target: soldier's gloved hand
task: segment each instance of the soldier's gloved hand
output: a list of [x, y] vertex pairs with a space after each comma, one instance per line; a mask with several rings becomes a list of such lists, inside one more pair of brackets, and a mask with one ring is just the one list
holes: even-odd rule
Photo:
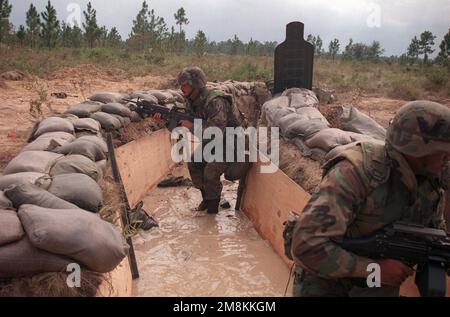
[[161, 113], [155, 113], [153, 116], [154, 119], [157, 120], [161, 120], [162, 116], [161, 117]]
[[179, 125], [188, 129], [191, 130], [193, 129], [193, 123], [191, 121], [187, 120], [180, 120]]
[[414, 271], [412, 268], [399, 261], [391, 259], [384, 259], [375, 261], [380, 265], [381, 273], [381, 283], [385, 285], [396, 286], [400, 286], [409, 276], [413, 275]]

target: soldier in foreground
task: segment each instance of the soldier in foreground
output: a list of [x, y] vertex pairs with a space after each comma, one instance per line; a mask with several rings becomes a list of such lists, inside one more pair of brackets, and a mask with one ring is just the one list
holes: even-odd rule
[[[246, 126], [245, 119], [233, 101], [233, 97], [219, 90], [208, 89], [206, 86], [207, 80], [203, 71], [197, 67], [187, 67], [178, 76], [177, 82], [181, 89], [188, 104], [188, 109], [193, 116], [203, 120], [203, 131], [210, 127], [216, 127], [220, 129], [224, 137], [223, 143], [225, 146], [225, 131], [227, 127], [233, 127]], [[195, 210], [200, 211], [206, 211], [210, 214], [216, 214], [218, 213], [222, 190], [221, 175], [225, 173], [232, 164], [225, 162], [225, 158], [222, 162], [206, 162], [202, 156], [203, 160], [200, 162], [193, 162], [194, 154], [191, 162], [187, 164], [194, 186], [201, 191], [202, 201]], [[193, 131], [193, 122], [186, 120], [181, 120], [180, 125]], [[203, 147], [211, 140], [203, 138], [202, 143]], [[197, 150], [203, 150], [201, 146]], [[226, 155], [226, 147], [223, 154]]]
[[[344, 238], [356, 238], [369, 236], [393, 222], [401, 221], [445, 230], [443, 191], [441, 175], [450, 155], [450, 109], [442, 105], [426, 101], [415, 101], [407, 104], [399, 110], [387, 130], [386, 145], [369, 142], [363, 142], [343, 152], [325, 164], [323, 180], [304, 209], [293, 230], [291, 252], [296, 264], [296, 270], [294, 282], [294, 296], [398, 296], [401, 284], [414, 273], [413, 269], [400, 261], [389, 259], [375, 260], [358, 256], [343, 249], [334, 241]], [[376, 262], [381, 268], [381, 288], [368, 288], [366, 281], [368, 274], [367, 267]]]

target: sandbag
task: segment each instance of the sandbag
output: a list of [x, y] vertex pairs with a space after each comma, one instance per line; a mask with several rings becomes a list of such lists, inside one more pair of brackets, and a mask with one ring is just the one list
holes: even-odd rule
[[158, 99], [154, 96], [150, 94], [143, 92], [135, 92], [130, 95], [131, 99], [139, 99], [147, 101], [151, 103], [158, 104]]
[[[0, 190], [0, 209], [5, 209], [12, 208], [13, 206], [12, 202], [5, 196], [4, 192]], [[1, 225], [0, 228], [2, 228]]]
[[132, 111], [132, 114], [130, 120], [131, 118], [131, 122], [140, 122], [144, 119], [135, 111]]
[[290, 107], [295, 108], [313, 107], [317, 107], [319, 105], [319, 101], [316, 96], [312, 91], [308, 90], [306, 91], [309, 93], [292, 94], [291, 99]]
[[101, 129], [101, 125], [98, 121], [91, 118], [82, 118], [80, 119], [76, 119], [72, 120], [73, 126], [74, 124], [75, 131], [79, 132], [80, 131], [88, 131], [94, 133], [99, 133]]
[[278, 125], [276, 126], [279, 126], [284, 136], [285, 134], [285, 132], [290, 125], [298, 121], [300, 121], [304, 118], [303, 117], [296, 113], [292, 113], [282, 117], [282, 118], [278, 120]]
[[102, 273], [106, 273], [114, 269], [122, 260], [127, 254], [129, 248], [122, 236], [113, 225], [88, 212], [79, 209], [71, 210], [54, 210], [42, 208], [30, 205], [24, 205], [19, 210], [18, 215], [31, 242], [37, 248], [53, 253], [69, 257], [78, 261], [90, 270]]
[[65, 113], [67, 113], [75, 115], [80, 118], [89, 118], [91, 114], [97, 112], [101, 110], [102, 103], [93, 101], [85, 101], [85, 102], [75, 105], [69, 108]]
[[367, 140], [368, 139], [373, 139], [370, 137], [355, 133], [341, 130], [339, 129], [332, 128], [326, 129], [320, 131], [305, 141], [306, 145], [312, 148], [320, 148], [327, 152], [338, 146], [345, 145], [357, 141]]
[[80, 208], [86, 210], [97, 213], [102, 205], [102, 192], [100, 187], [93, 179], [86, 175], [82, 174], [61, 174], [53, 177], [52, 182], [48, 190], [51, 193], [58, 197], [74, 204]]
[[57, 209], [77, 209], [77, 206], [54, 195], [46, 190], [32, 184], [20, 184], [18, 185], [13, 185], [5, 189], [5, 194], [9, 200], [10, 199], [13, 204], [14, 208], [18, 209], [21, 205], [26, 204], [30, 204], [48, 208]]
[[63, 156], [60, 154], [44, 151], [27, 151], [25, 152], [21, 152], [19, 155], [9, 162], [4, 171], [4, 175], [19, 173], [23, 172], [27, 172], [48, 173], [56, 161]]
[[313, 160], [324, 163], [325, 161], [325, 157], [327, 154], [327, 152], [319, 148], [310, 148], [306, 145], [302, 139], [303, 138], [294, 138], [293, 141], [294, 143], [297, 147], [302, 155], [302, 156], [307, 157]]
[[173, 96], [170, 93], [156, 90], [152, 90], [148, 92], [158, 99], [158, 103], [161, 104], [172, 103], [175, 101]]
[[20, 240], [25, 234], [21, 223], [15, 210], [6, 210], [2, 208], [0, 210], [0, 247], [6, 244], [14, 242]]
[[323, 120], [318, 119], [312, 120], [300, 120], [293, 123], [286, 128], [283, 134], [285, 137], [290, 138], [300, 137], [304, 139], [308, 138], [314, 134], [324, 129], [330, 128]]
[[110, 103], [103, 105], [101, 111], [106, 113], [118, 115], [124, 117], [131, 117], [131, 110], [125, 106], [119, 103]]
[[[281, 109], [285, 109], [289, 107], [289, 99], [290, 98], [282, 96], [284, 97], [280, 97], [274, 98], [266, 102], [262, 107], [262, 114], [265, 119], [270, 126], [277, 126], [277, 120], [280, 118], [275, 118], [276, 113]], [[292, 112], [294, 111], [289, 111]]]
[[74, 261], [65, 257], [46, 252], [35, 247], [30, 242], [26, 236], [20, 240], [0, 247], [0, 278], [8, 278], [28, 276], [46, 272], [66, 272], [68, 264], [75, 262]]
[[[125, 127], [127, 125], [127, 121], [124, 119], [126, 118], [119, 115], [114, 114], [110, 114], [114, 117], [119, 120], [119, 121], [121, 125], [121, 127]], [[128, 125], [130, 122], [131, 121], [128, 121]], [[130, 120], [129, 118], [126, 119]]]
[[37, 138], [36, 139], [36, 140], [43, 139], [48, 139], [48, 138], [67, 143], [74, 141], [76, 137], [73, 134], [64, 132], [51, 132], [43, 134]]
[[99, 180], [102, 179], [105, 174], [107, 170], [107, 160], [103, 160], [95, 163], [99, 174]]
[[129, 99], [130, 97], [129, 95], [125, 94], [118, 93], [104, 92], [99, 92], [101, 93], [97, 93], [92, 96], [88, 98], [89, 100], [96, 101], [100, 102], [104, 104], [111, 103], [121, 103], [123, 104], [127, 102], [122, 99]]
[[[324, 159], [326, 161], [328, 161], [334, 158], [340, 154], [342, 152], [352, 147], [353, 147], [359, 143], [360, 143], [360, 141], [356, 141], [345, 145], [335, 147], [334, 149], [328, 152]], [[386, 144], [385, 143], [385, 142], [380, 140], [374, 139], [372, 139], [374, 138], [370, 139], [370, 142], [382, 145]]]
[[[66, 144], [71, 142], [64, 139], [60, 139], [49, 137], [47, 137], [43, 138], [42, 136], [25, 146], [22, 150], [22, 152], [29, 151], [50, 151], [58, 147]], [[44, 134], [43, 136], [47, 135], [48, 134]]]
[[102, 129], [106, 130], [107, 131], [111, 131], [116, 130], [121, 128], [121, 124], [119, 120], [111, 115], [104, 112], [97, 112], [93, 114], [92, 113], [91, 118], [97, 121], [101, 124]]
[[370, 136], [376, 139], [385, 141], [386, 135], [386, 130], [374, 120], [367, 115], [361, 112], [356, 108], [352, 106], [342, 106], [343, 112], [341, 116], [341, 120], [343, 129], [349, 131], [359, 133], [368, 136]]
[[68, 174], [79, 173], [84, 174], [90, 177], [95, 181], [99, 181], [101, 176], [99, 176], [104, 174], [98, 171], [96, 163], [85, 156], [81, 155], [68, 155], [60, 160], [58, 160], [50, 171], [50, 175], [53, 176], [64, 174]]
[[302, 117], [302, 119], [307, 120], [321, 120], [328, 125], [329, 125], [329, 123], [319, 110], [313, 107], [301, 107], [296, 109], [296, 113]]
[[175, 100], [176, 101], [182, 103], [186, 102], [185, 101], [185, 99], [183, 95], [181, 90], [179, 91], [174, 90], [170, 89], [168, 90], [166, 90], [170, 93], [171, 93]]
[[50, 117], [44, 119], [40, 122], [38, 127], [34, 134], [34, 138], [36, 138], [45, 133], [54, 132], [64, 132], [72, 134], [74, 134], [74, 127], [70, 120], [58, 117]]
[[69, 144], [56, 148], [53, 152], [61, 154], [70, 155], [76, 154], [85, 156], [91, 160], [95, 162], [96, 161], [103, 160], [106, 158], [104, 153], [102, 149], [96, 144], [92, 142], [84, 140], [77, 140]]
[[88, 136], [82, 136], [77, 139], [77, 141], [87, 141], [95, 144], [101, 148], [103, 152], [108, 153], [108, 148], [106, 142], [100, 137], [96, 135], [90, 135]]
[[72, 142], [76, 137], [72, 134], [64, 132], [50, 132], [41, 135], [32, 142], [25, 146], [21, 151], [49, 151], [55, 148], [55, 147], [63, 145]]
[[0, 190], [3, 190], [8, 187], [12, 185], [16, 185], [25, 183], [30, 184], [34, 184], [36, 180], [46, 175], [46, 174], [42, 173], [30, 172], [24, 172], [22, 173], [10, 174], [8, 175], [0, 176]]

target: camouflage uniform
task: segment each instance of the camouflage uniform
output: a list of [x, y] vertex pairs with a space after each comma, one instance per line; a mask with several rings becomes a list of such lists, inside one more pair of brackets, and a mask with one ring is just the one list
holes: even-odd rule
[[325, 164], [323, 180], [304, 209], [294, 228], [292, 244], [292, 254], [297, 265], [294, 283], [294, 296], [399, 296], [399, 288], [387, 286], [376, 289], [369, 289], [364, 285], [368, 266], [373, 260], [347, 252], [330, 239], [346, 237], [355, 238], [371, 235], [391, 223], [399, 220], [441, 229], [445, 229], [445, 222], [443, 218], [444, 203], [442, 185], [439, 178], [431, 175], [423, 176], [415, 175], [402, 153], [419, 157], [433, 154], [439, 151], [450, 153], [450, 145], [448, 131], [450, 120], [450, 110], [441, 105], [429, 102], [417, 102], [408, 104], [399, 111], [388, 130], [386, 145], [372, 142], [363, 142], [343, 152]]
[[[239, 111], [233, 101], [232, 97], [220, 91], [203, 88], [200, 95], [195, 101], [191, 102], [189, 108], [193, 115], [204, 120], [203, 129], [211, 127], [216, 127], [220, 129], [225, 136], [225, 129], [228, 127], [236, 127], [241, 126], [243, 120]], [[195, 187], [203, 191], [206, 200], [211, 200], [220, 199], [222, 188], [222, 184], [220, 178], [227, 168], [226, 162], [197, 162], [188, 163], [188, 168]], [[209, 140], [203, 140], [203, 147], [207, 144]], [[200, 146], [197, 150], [203, 150]]]

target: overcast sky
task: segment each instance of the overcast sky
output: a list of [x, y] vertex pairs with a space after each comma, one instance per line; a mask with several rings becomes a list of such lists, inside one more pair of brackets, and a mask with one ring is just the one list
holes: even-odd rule
[[[328, 49], [328, 42], [334, 38], [339, 38], [342, 50], [351, 38], [358, 42], [370, 43], [375, 40], [380, 42], [385, 51], [385, 55], [398, 55], [404, 53], [412, 38], [425, 30], [429, 30], [437, 36], [436, 49], [450, 26], [450, 0], [310, 0], [276, 0], [271, 1], [253, 0], [153, 0], [147, 2], [157, 15], [164, 18], [169, 27], [175, 25], [174, 14], [180, 7], [184, 7], [190, 22], [185, 28], [188, 38], [193, 38], [198, 30], [204, 30], [209, 40], [221, 41], [231, 38], [236, 34], [242, 41], [247, 42], [251, 38], [261, 41], [272, 41], [283, 42], [285, 35], [285, 25], [293, 20], [305, 23], [305, 39], [307, 34], [320, 35], [324, 43], [324, 48]], [[109, 29], [116, 26], [124, 39], [129, 36], [133, 20], [142, 6], [142, 0], [92, 0], [93, 7], [97, 10], [98, 25], [104, 25]], [[86, 8], [88, 0], [53, 0], [52, 2], [57, 11], [59, 19], [66, 20], [72, 16], [82, 16], [81, 12]], [[10, 19], [15, 26], [25, 23], [25, 14], [31, 2], [42, 12], [48, 0], [9, 0], [13, 7]], [[81, 8], [79, 13], [76, 7]]]

